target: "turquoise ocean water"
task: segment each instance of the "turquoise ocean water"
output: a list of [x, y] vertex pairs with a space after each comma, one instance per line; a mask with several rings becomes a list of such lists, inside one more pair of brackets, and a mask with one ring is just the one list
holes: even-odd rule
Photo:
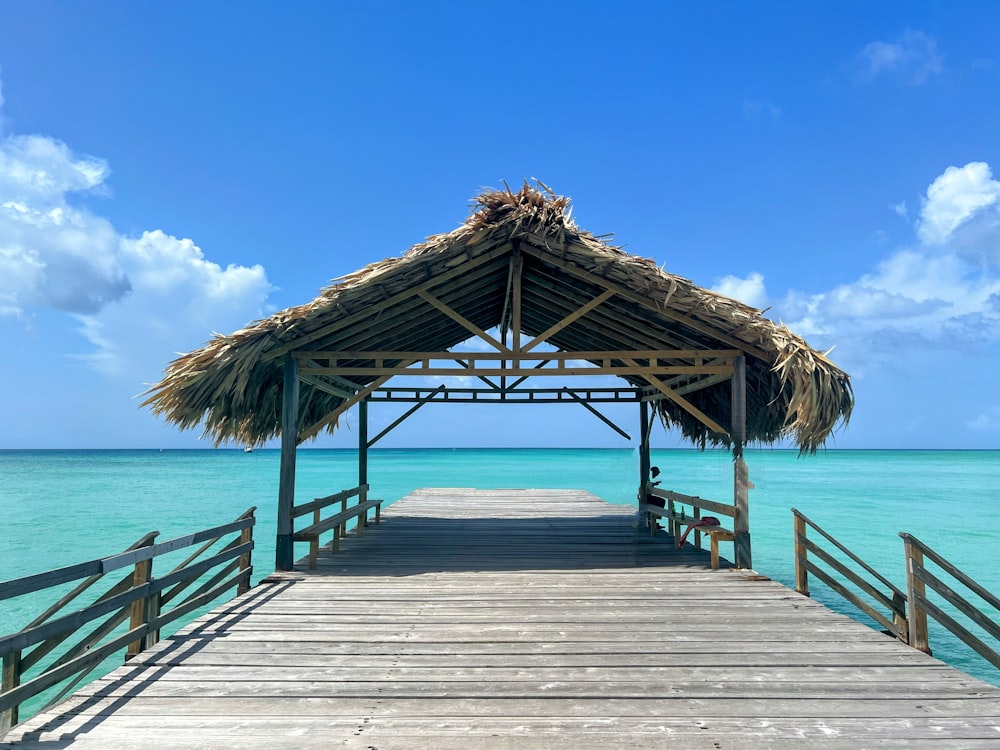
[[[277, 450], [113, 450], [0, 451], [0, 581], [119, 552], [146, 532], [158, 529], [161, 541], [232, 520], [250, 506], [258, 506], [255, 581], [273, 570], [279, 455]], [[746, 458], [755, 488], [751, 493], [751, 524], [754, 567], [758, 572], [792, 587], [794, 582], [791, 506], [799, 509], [898, 585], [905, 584], [900, 530], [914, 534], [995, 593], [1000, 591], [1000, 451], [829, 451], [806, 457], [784, 450], [748, 450]], [[633, 504], [636, 495], [638, 454], [636, 450], [428, 449], [371, 451], [369, 474], [372, 496], [392, 501], [419, 487], [462, 487], [583, 488], [613, 503]], [[725, 451], [666, 450], [653, 452], [653, 464], [662, 468], [662, 488], [729, 502], [732, 496], [732, 461]], [[302, 450], [298, 456], [297, 503], [357, 485], [356, 452], [343, 450]], [[936, 656], [992, 684], [1000, 685], [1000, 672], [949, 634], [932, 624], [931, 643]], [[27, 597], [0, 604], [0, 634], [10, 633], [26, 623], [43, 608]], [[865, 619], [820, 582], [812, 581], [812, 596], [834, 609]]]

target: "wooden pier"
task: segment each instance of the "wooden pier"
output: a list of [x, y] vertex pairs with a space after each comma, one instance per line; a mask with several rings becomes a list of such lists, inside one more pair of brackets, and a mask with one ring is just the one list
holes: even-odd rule
[[638, 530], [635, 508], [610, 505], [582, 491], [424, 489], [384, 509], [381, 525], [347, 537], [336, 556], [323, 551], [313, 572], [302, 562], [208, 614], [48, 712], [19, 724], [0, 741], [2, 748], [321, 748], [586, 748], [665, 747], [677, 741], [687, 748], [915, 747], [997, 747], [1000, 743], [1000, 691], [748, 570], [710, 569], [708, 554]]

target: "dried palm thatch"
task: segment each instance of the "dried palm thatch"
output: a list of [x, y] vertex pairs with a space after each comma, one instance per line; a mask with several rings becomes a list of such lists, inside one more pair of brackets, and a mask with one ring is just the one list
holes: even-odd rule
[[[430, 237], [399, 257], [380, 261], [339, 279], [308, 304], [289, 308], [228, 335], [216, 335], [208, 344], [169, 363], [164, 378], [149, 390], [143, 405], [182, 428], [202, 427], [215, 443], [259, 444], [280, 434], [284, 354], [314, 351], [444, 351], [469, 338], [469, 330], [430, 305], [421, 292], [428, 292], [483, 330], [511, 327], [511, 280], [514, 257], [522, 264], [520, 332], [538, 337], [566, 315], [610, 289], [616, 294], [549, 338], [549, 344], [566, 351], [710, 350], [739, 349], [747, 355], [747, 441], [765, 443], [791, 438], [803, 452], [821, 447], [839, 422], [847, 423], [854, 403], [849, 376], [786, 327], [766, 319], [757, 309], [703, 288], [659, 268], [654, 261], [629, 254], [580, 229], [570, 217], [569, 199], [552, 193], [546, 186], [525, 184], [518, 190], [488, 191], [475, 199], [473, 213], [455, 231]], [[337, 411], [354, 391], [373, 384], [373, 376], [337, 382], [302, 382], [299, 411], [302, 426], [335, 430]], [[697, 446], [732, 444], [731, 435], [713, 430], [668, 399], [657, 402], [656, 409], [664, 427], [677, 429]], [[721, 425], [728, 425], [732, 388], [727, 378], [688, 391], [688, 401]], [[634, 386], [646, 385], [640, 377], [628, 379]]]

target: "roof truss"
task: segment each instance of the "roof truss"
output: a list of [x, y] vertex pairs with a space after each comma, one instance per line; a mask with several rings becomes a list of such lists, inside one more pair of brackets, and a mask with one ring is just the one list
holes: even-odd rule
[[[625, 321], [613, 310], [601, 310], [616, 296], [632, 305], [649, 306], [637, 294], [608, 285], [598, 276], [572, 277], [571, 285], [536, 270], [531, 281], [531, 301], [535, 330], [547, 326], [523, 344], [521, 337], [525, 301], [524, 258], [520, 241], [514, 243], [506, 259], [490, 252], [396, 295], [386, 293], [386, 300], [366, 310], [371, 326], [347, 328], [361, 319], [353, 313], [339, 323], [308, 334], [299, 341], [299, 346], [321, 344], [332, 336], [344, 347], [336, 350], [301, 350], [288, 352], [298, 361], [297, 373], [302, 382], [343, 399], [335, 410], [299, 431], [299, 441], [313, 437], [361, 400], [404, 401], [417, 404], [402, 419], [433, 399], [443, 402], [548, 403], [571, 401], [583, 405], [608, 424], [612, 423], [590, 406], [590, 402], [624, 400], [622, 393], [631, 393], [629, 400], [653, 401], [667, 398], [717, 433], [727, 431], [683, 396], [733, 377], [734, 362], [747, 346], [736, 349], [621, 348], [593, 350], [563, 345], [556, 351], [537, 351], [547, 341], [575, 343], [574, 324], [599, 322], [605, 342], [614, 344], [659, 343], [639, 321]], [[425, 351], [363, 348], [368, 344], [386, 340], [387, 334], [395, 343], [413, 339], [414, 331], [420, 338], [474, 336], [491, 347], [490, 351], [456, 352], [445, 349]], [[621, 376], [633, 386], [623, 389], [603, 389], [597, 399], [594, 391], [571, 388], [521, 388], [527, 378]], [[506, 285], [500, 316], [501, 341], [474, 320], [496, 320], [486, 316], [496, 300], [483, 300], [475, 285], [481, 280], [495, 277], [505, 268]], [[455, 388], [446, 383], [434, 389], [415, 388], [402, 395], [399, 389], [384, 386], [393, 377], [464, 377], [475, 376], [488, 387], [484, 389]], [[398, 322], [405, 317], [409, 331], [400, 335]]]

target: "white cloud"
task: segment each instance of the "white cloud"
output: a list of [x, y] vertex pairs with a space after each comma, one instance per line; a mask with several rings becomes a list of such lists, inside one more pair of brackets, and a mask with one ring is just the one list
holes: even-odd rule
[[758, 308], [768, 307], [768, 296], [765, 288], [763, 275], [757, 272], [753, 272], [745, 279], [732, 275], [728, 275], [717, 281], [713, 289], [717, 292]]
[[119, 262], [118, 252], [119, 237], [108, 221], [69, 204], [67, 198], [70, 194], [100, 190], [109, 170], [102, 160], [75, 156], [65, 144], [42, 136], [7, 136], [0, 139], [0, 267], [4, 272], [0, 277], [0, 313], [21, 317], [27, 308], [43, 306], [76, 313], [94, 313], [110, 301], [120, 299], [130, 291], [130, 283]]
[[949, 247], [964, 257], [994, 267], [1000, 267], [1000, 204], [1000, 182], [993, 179], [989, 165], [982, 162], [972, 162], [962, 167], [950, 167], [931, 184], [923, 201], [918, 226], [918, 234], [924, 245]]
[[[929, 186], [921, 211], [915, 244], [895, 252], [855, 281], [814, 295], [791, 291], [776, 306], [776, 311], [790, 327], [818, 346], [838, 345], [838, 354], [860, 369], [905, 352], [935, 348], [941, 351], [981, 351], [1000, 342], [1000, 274], [996, 273], [1000, 233], [998, 185], [991, 177], [987, 164], [973, 163], [961, 168], [950, 167]], [[983, 263], [984, 248], [993, 248], [990, 263]]]
[[120, 259], [133, 285], [133, 293], [123, 300], [107, 306], [97, 315], [79, 315], [80, 331], [94, 347], [94, 352], [78, 356], [108, 375], [134, 375], [149, 381], [156, 377], [173, 354], [202, 345], [213, 330], [228, 332], [242, 327], [252, 318], [260, 315], [270, 288], [263, 267], [230, 266], [225, 269], [205, 258], [201, 249], [190, 240], [171, 237], [158, 229], [134, 239], [122, 238]]
[[982, 432], [1000, 432], [1000, 405], [989, 409], [966, 422], [966, 426], [971, 430]]
[[862, 79], [869, 82], [880, 76], [898, 77], [912, 85], [923, 84], [929, 76], [942, 73], [942, 56], [938, 53], [936, 41], [922, 32], [908, 30], [893, 42], [877, 41], [871, 42], [859, 53], [858, 58]]
[[80, 323], [79, 331], [94, 349], [78, 356], [103, 373], [132, 377], [141, 372], [146, 381], [157, 376], [168, 359], [177, 351], [202, 344], [213, 330], [229, 331], [260, 315], [270, 288], [263, 267], [230, 266], [224, 269], [210, 260], [192, 240], [172, 237], [159, 230], [146, 231], [139, 237], [122, 237], [107, 219], [71, 201], [76, 197], [107, 194], [108, 165], [103, 159], [75, 154], [66, 144], [45, 135], [5, 135], [0, 130], [0, 317], [28, 320], [36, 309], [51, 308], [72, 314]]

